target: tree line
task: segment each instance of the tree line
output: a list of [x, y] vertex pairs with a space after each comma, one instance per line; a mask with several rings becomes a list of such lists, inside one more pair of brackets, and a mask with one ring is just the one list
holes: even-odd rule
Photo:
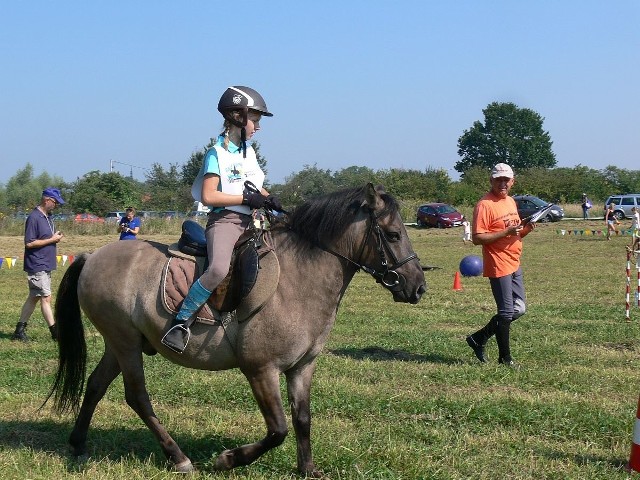
[[[270, 192], [279, 196], [285, 208], [293, 208], [313, 196], [352, 186], [361, 186], [368, 182], [384, 185], [387, 191], [403, 202], [412, 204], [440, 201], [458, 206], [472, 205], [487, 191], [489, 170], [497, 163], [504, 162], [514, 167], [517, 179], [511, 194], [532, 194], [557, 203], [579, 203], [584, 192], [596, 204], [603, 202], [610, 194], [640, 192], [640, 171], [623, 169], [610, 165], [600, 170], [578, 165], [570, 168], [557, 167], [550, 134], [543, 130], [543, 119], [537, 112], [508, 103], [493, 102], [483, 110], [484, 121], [477, 121], [458, 138], [458, 153], [461, 159], [453, 166], [461, 175], [455, 182], [445, 170], [427, 167], [423, 170], [393, 168], [374, 170], [366, 166], [352, 166], [334, 171], [310, 164], [286, 177], [284, 183], [266, 184]], [[58, 186], [67, 202], [62, 210], [71, 213], [91, 213], [102, 216], [111, 211], [121, 211], [130, 205], [140, 210], [154, 210], [187, 212], [192, 208], [191, 185], [197, 175], [207, 150], [215, 143], [213, 137], [201, 150], [192, 153], [183, 164], [171, 164], [166, 168], [155, 162], [142, 182], [115, 172], [89, 171], [71, 183], [45, 172], [35, 177], [32, 165], [28, 163], [0, 187], [0, 214], [6, 216], [21, 212], [29, 212], [39, 201], [42, 190], [48, 186]], [[252, 145], [256, 151], [259, 163], [268, 177], [267, 160], [261, 155], [259, 143], [254, 141]]]

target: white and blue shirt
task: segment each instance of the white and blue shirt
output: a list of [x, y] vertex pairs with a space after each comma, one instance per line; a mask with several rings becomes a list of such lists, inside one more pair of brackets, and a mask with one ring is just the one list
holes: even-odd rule
[[[220, 177], [218, 190], [229, 194], [240, 195], [244, 194], [244, 181], [250, 180], [259, 190], [263, 186], [265, 175], [259, 166], [255, 152], [251, 146], [247, 146], [245, 159], [240, 148], [231, 142], [229, 142], [227, 151], [223, 148], [224, 136], [220, 135], [217, 140], [215, 146], [207, 151], [201, 168], [192, 186], [192, 195], [194, 200], [202, 202], [202, 187], [205, 174], [214, 174]], [[248, 215], [252, 214], [251, 208], [245, 205], [227, 206], [225, 209]]]

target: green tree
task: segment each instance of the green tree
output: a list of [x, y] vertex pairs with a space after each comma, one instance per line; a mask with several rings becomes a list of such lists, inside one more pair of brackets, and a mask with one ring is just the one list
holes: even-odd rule
[[56, 176], [52, 177], [48, 173], [44, 172], [35, 178], [33, 172], [33, 166], [28, 162], [23, 169], [18, 170], [14, 176], [9, 179], [5, 188], [5, 197], [7, 205], [7, 213], [18, 212], [28, 212], [34, 208], [40, 201], [42, 192], [47, 187], [52, 186], [60, 189], [63, 194], [63, 198], [66, 198], [67, 185], [62, 178]]
[[171, 164], [166, 172], [160, 164], [154, 163], [150, 171], [145, 174], [146, 180], [145, 184], [146, 190], [143, 205], [145, 209], [154, 210], [164, 210], [187, 211], [192, 203], [191, 192], [191, 186], [184, 183], [181, 176], [178, 172], [178, 168], [177, 164]]
[[442, 169], [433, 169], [429, 168], [423, 172], [417, 170], [392, 168], [388, 170], [382, 170], [378, 172], [378, 176], [385, 187], [386, 191], [400, 199], [418, 199], [423, 202], [434, 201], [448, 201], [448, 196], [451, 180], [446, 171]]
[[72, 211], [79, 213], [92, 213], [103, 217], [108, 211], [120, 211], [129, 206], [139, 207], [141, 195], [141, 185], [134, 180], [123, 176], [117, 172], [102, 173], [98, 171], [91, 171], [75, 182], [73, 186], [73, 190], [69, 198], [69, 204]]
[[368, 167], [350, 166], [334, 173], [333, 176], [334, 185], [339, 189], [343, 188], [363, 186], [369, 182], [376, 184], [380, 183], [380, 180], [378, 176], [373, 170]]
[[313, 167], [305, 164], [303, 170], [286, 178], [283, 186], [272, 189], [272, 193], [278, 194], [285, 208], [299, 205], [308, 199], [316, 196], [336, 190], [332, 175], [330, 170], [325, 170], [319, 169], [314, 163]]
[[455, 165], [455, 170], [463, 174], [473, 166], [490, 168], [497, 163], [506, 163], [519, 170], [536, 167], [551, 168], [556, 165], [555, 155], [552, 150], [552, 143], [549, 133], [544, 131], [542, 127], [544, 119], [535, 111], [524, 108], [518, 108], [514, 103], [501, 103], [495, 102], [488, 105], [483, 111], [485, 119], [483, 123], [476, 121], [470, 129], [465, 131], [458, 141], [458, 153], [461, 158]]
[[616, 166], [609, 165], [601, 172], [608, 185], [610, 185], [611, 191], [609, 194], [620, 193], [633, 193], [640, 192], [640, 171], [632, 171], [615, 167]]
[[256, 157], [258, 164], [264, 173], [265, 175], [264, 187], [267, 188], [269, 187], [269, 182], [267, 178], [268, 173], [267, 164], [266, 158], [261, 154], [260, 149], [260, 144], [256, 141], [251, 141], [251, 145], [254, 150], [256, 154]]
[[205, 157], [207, 151], [215, 145], [217, 139], [212, 137], [209, 141], [209, 143], [200, 150], [192, 153], [189, 159], [181, 168], [181, 178], [183, 183], [190, 186], [192, 185], [199, 172]]

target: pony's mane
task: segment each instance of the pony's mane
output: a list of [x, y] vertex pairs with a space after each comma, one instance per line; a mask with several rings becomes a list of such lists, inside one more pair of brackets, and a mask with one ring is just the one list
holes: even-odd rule
[[[330, 240], [339, 237], [355, 220], [358, 213], [366, 199], [367, 186], [344, 189], [313, 198], [297, 207], [288, 217], [287, 222], [288, 228], [294, 231], [302, 238], [314, 245], [324, 245]], [[386, 205], [382, 214], [390, 214], [395, 215], [399, 209], [397, 201], [390, 195], [384, 192], [383, 187], [377, 187], [378, 192]]]

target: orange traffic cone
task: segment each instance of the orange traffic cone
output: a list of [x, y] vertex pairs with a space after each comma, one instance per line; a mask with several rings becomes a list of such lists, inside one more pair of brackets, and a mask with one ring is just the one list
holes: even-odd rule
[[640, 472], [640, 400], [639, 398], [635, 422], [633, 432], [632, 446], [631, 450], [630, 459], [625, 469], [628, 472], [637, 471], [635, 472]]
[[462, 289], [462, 287], [460, 278], [460, 274], [457, 270], [454, 277], [453, 290], [457, 291], [461, 291]]

